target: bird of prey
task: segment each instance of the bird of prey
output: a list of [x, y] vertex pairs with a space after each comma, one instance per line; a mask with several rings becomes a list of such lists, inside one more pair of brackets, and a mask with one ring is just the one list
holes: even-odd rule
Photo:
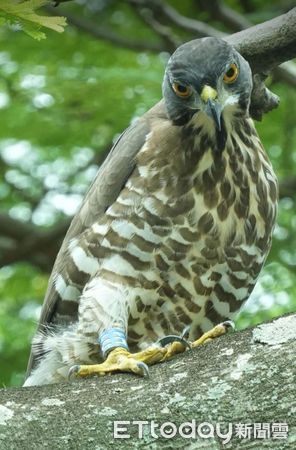
[[221, 39], [204, 38], [185, 43], [178, 48], [168, 61], [163, 82], [163, 99], [128, 128], [115, 143], [72, 222], [56, 260], [42, 310], [38, 332], [33, 341], [26, 386], [58, 382], [67, 378], [69, 373], [76, 376], [102, 375], [120, 371], [146, 375], [149, 365], [168, 359], [190, 347], [194, 347], [225, 332], [229, 321], [250, 295], [269, 251], [277, 210], [277, 179], [249, 115], [252, 75], [248, 62], [231, 46]]

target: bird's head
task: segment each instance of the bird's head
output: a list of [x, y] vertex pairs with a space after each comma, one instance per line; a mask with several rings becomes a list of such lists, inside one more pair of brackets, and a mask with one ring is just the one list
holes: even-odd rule
[[166, 68], [163, 85], [163, 94], [169, 118], [176, 124], [185, 124], [197, 114], [200, 119], [204, 118], [217, 132], [221, 131], [223, 118], [231, 115], [238, 111], [247, 116], [252, 88], [252, 76], [249, 64], [233, 47], [223, 40], [211, 37], [191, 41], [180, 46], [171, 57]]

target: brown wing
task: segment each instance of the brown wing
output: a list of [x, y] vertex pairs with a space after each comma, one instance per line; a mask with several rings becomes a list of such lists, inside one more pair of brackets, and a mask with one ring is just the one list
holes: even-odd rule
[[[53, 281], [56, 274], [60, 272], [67, 260], [68, 255], [67, 251], [68, 245], [70, 240], [78, 235], [93, 224], [117, 198], [120, 192], [124, 186], [135, 165], [135, 157], [143, 145], [146, 137], [150, 130], [151, 121], [160, 118], [166, 117], [163, 101], [161, 101], [140, 118], [136, 123], [132, 125], [123, 132], [112, 148], [104, 162], [101, 166], [80, 208], [74, 217], [71, 223], [55, 262], [50, 278], [39, 321], [38, 329], [41, 329], [44, 324], [50, 323], [54, 314], [56, 305], [58, 298], [55, 290], [53, 287]], [[34, 364], [34, 356], [31, 350], [27, 371], [29, 373]]]

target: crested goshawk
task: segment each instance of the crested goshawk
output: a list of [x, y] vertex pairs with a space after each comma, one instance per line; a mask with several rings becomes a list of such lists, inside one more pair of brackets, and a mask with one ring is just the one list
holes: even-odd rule
[[[163, 80], [163, 100], [132, 124], [115, 143], [72, 222], [55, 263], [42, 311], [38, 331], [33, 341], [26, 386], [53, 383], [67, 378], [69, 372], [78, 376], [124, 371], [146, 374], [148, 365], [165, 360], [186, 349], [186, 344], [193, 347], [226, 331], [228, 323], [251, 293], [270, 248], [277, 207], [277, 180], [249, 115], [250, 98], [252, 89], [252, 74], [248, 63], [232, 46], [217, 38], [205, 38], [189, 42], [179, 47], [169, 60]], [[187, 342], [181, 332], [188, 327]]]

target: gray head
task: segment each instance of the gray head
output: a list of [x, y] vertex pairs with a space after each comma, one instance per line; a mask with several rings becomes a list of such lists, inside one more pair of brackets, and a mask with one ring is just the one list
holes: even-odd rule
[[204, 115], [210, 117], [218, 132], [221, 130], [221, 118], [239, 111], [244, 115], [248, 115], [248, 111], [252, 86], [252, 74], [248, 63], [234, 48], [221, 39], [208, 37], [191, 41], [180, 46], [171, 57], [166, 68], [163, 84], [163, 94], [169, 118], [176, 124], [186, 124], [195, 114]]

